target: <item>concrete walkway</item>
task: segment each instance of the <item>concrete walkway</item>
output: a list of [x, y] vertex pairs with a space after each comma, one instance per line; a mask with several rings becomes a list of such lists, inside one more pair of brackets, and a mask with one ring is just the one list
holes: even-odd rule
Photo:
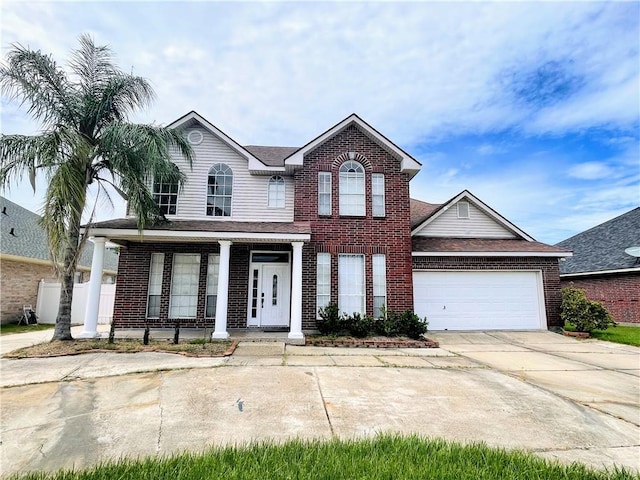
[[45, 359], [0, 360], [1, 440], [2, 473], [89, 466], [101, 460], [126, 456], [167, 454], [185, 449], [199, 451], [210, 445], [267, 440], [369, 436], [382, 431], [422, 434], [466, 442], [483, 441], [490, 445], [524, 449], [561, 461], [581, 461], [597, 467], [619, 465], [640, 470], [640, 349], [599, 341], [580, 341], [547, 332], [428, 333], [442, 344], [439, 349], [366, 349], [286, 346], [282, 343], [241, 343], [231, 358], [198, 359], [159, 353], [117, 354], [93, 354]]

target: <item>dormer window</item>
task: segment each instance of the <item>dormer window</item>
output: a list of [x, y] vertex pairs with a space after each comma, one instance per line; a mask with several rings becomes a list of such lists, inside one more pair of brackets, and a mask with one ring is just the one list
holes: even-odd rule
[[342, 164], [339, 171], [339, 203], [340, 215], [353, 216], [365, 216], [365, 178], [363, 166], [360, 163], [350, 160]]
[[458, 202], [457, 205], [457, 217], [461, 219], [468, 219], [469, 217], [469, 203], [467, 202]]
[[285, 182], [283, 177], [279, 176], [273, 176], [269, 179], [268, 188], [268, 208], [285, 208]]
[[233, 183], [233, 174], [231, 168], [221, 163], [213, 165], [209, 171], [207, 189], [207, 201], [206, 212], [207, 216], [222, 217], [227, 217], [231, 216], [232, 195]]

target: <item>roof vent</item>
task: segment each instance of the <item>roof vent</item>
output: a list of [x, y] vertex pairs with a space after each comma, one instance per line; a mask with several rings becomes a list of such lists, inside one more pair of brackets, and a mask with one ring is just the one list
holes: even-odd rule
[[469, 203], [467, 202], [458, 202], [457, 205], [457, 217], [463, 219], [468, 219], [469, 217]]
[[203, 140], [203, 135], [201, 131], [197, 130], [190, 130], [187, 136], [188, 141], [193, 145], [199, 145]]

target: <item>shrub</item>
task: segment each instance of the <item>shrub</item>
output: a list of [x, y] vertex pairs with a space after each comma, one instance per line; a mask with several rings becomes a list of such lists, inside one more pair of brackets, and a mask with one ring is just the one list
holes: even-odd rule
[[411, 310], [407, 310], [397, 316], [400, 333], [405, 335], [413, 339], [419, 339], [423, 334], [427, 332], [427, 327], [428, 323], [426, 317], [422, 319]]
[[358, 338], [362, 338], [366, 337], [370, 335], [374, 332], [374, 321], [372, 317], [367, 315], [362, 316], [360, 313], [355, 313], [351, 316], [347, 316], [345, 319], [345, 325], [351, 335]]
[[343, 323], [341, 318], [340, 318], [338, 305], [334, 303], [331, 303], [324, 308], [319, 309], [320, 320], [317, 321], [317, 327], [321, 334], [326, 335], [338, 335], [343, 329]]
[[383, 309], [381, 318], [376, 319], [374, 326], [375, 332], [380, 335], [390, 337], [398, 336], [400, 333], [399, 326], [396, 313], [392, 310]]
[[596, 301], [590, 300], [586, 297], [585, 291], [574, 287], [566, 287], [562, 289], [561, 319], [579, 332], [590, 332], [596, 329], [600, 330], [604, 330], [610, 326], [616, 325], [613, 319], [602, 303]]

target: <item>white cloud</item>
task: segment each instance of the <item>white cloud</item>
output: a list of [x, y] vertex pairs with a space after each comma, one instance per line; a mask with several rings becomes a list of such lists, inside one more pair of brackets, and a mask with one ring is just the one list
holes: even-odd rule
[[598, 180], [610, 175], [614, 172], [609, 166], [601, 162], [588, 162], [575, 165], [568, 170], [568, 175], [575, 178], [589, 180]]

